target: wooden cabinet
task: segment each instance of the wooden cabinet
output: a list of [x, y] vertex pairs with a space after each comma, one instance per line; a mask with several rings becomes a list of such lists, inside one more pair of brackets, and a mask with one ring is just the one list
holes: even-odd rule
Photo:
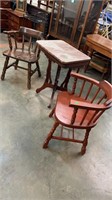
[[[26, 24], [29, 28], [33, 28], [37, 30], [42, 31], [44, 33], [44, 37], [46, 37], [48, 33], [49, 26], [50, 20], [51, 12], [48, 11], [32, 5], [31, 4], [27, 4], [27, 10], [26, 14], [24, 18], [24, 23], [26, 27]], [[27, 24], [26, 22], [27, 19]]]
[[[18, 10], [11, 10], [9, 11], [8, 12], [8, 30], [19, 30], [20, 26], [25, 26], [24, 21], [24, 14], [21, 12], [16, 11]], [[21, 37], [19, 34], [17, 37], [18, 42], [19, 41], [21, 41]]]
[[1, 31], [4, 30], [8, 30], [8, 19], [7, 21], [8, 17], [8, 13], [6, 9], [1, 9], [1, 17], [0, 21], [1, 27]]
[[0, 1], [0, 19], [1, 31], [4, 30], [8, 30], [8, 11], [10, 8], [11, 4], [10, 0], [5, 1], [1, 0]]
[[6, 0], [0, 0], [0, 7], [3, 8], [10, 8], [11, 4], [11, 1], [9, 0], [4, 1]]
[[15, 10], [14, 11], [12, 10], [10, 11], [8, 11], [8, 22], [9, 28], [7, 29], [12, 30], [18, 30], [20, 26], [23, 26], [24, 24], [24, 17], [23, 13], [19, 12]]
[[49, 35], [59, 39], [62, 39], [69, 43], [77, 48], [79, 48], [82, 42], [82, 38], [88, 34], [94, 32], [96, 24], [100, 14], [104, 1], [105, 0], [96, 1], [98, 0], [81, 0], [77, 1], [73, 0], [59, 0], [61, 1], [54, 0], [53, 7], [52, 11], [50, 24], [49, 31]]

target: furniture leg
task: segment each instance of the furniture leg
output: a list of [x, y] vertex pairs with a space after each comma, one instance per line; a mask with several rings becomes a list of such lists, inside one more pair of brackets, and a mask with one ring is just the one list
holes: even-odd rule
[[55, 106], [50, 113], [49, 115], [50, 119], [53, 115], [55, 111]]
[[[38, 47], [37, 58], [37, 63], [36, 61], [37, 70], [39, 74], [40, 77], [41, 75], [39, 63], [40, 53], [41, 51]], [[37, 46], [36, 44], [35, 51], [36, 53], [37, 50]], [[34, 27], [34, 29], [35, 29], [35, 28]]]
[[41, 77], [41, 73], [38, 61], [37, 60], [36, 64], [39, 77]]
[[51, 62], [49, 59], [49, 61], [46, 73], [46, 78], [44, 83], [41, 87], [36, 89], [36, 93], [38, 93], [47, 87], [54, 87], [52, 86], [51, 73]]
[[67, 90], [68, 83], [70, 78], [71, 69], [69, 69], [65, 78], [63, 82], [60, 87], [62, 89]]
[[10, 57], [6, 57], [6, 58], [3, 69], [1, 77], [1, 80], [4, 80], [6, 71], [8, 66], [9, 58]]
[[51, 139], [54, 132], [59, 125], [60, 124], [56, 121], [53, 126], [45, 141], [43, 145], [43, 148], [47, 148], [48, 146], [48, 144]]
[[18, 67], [19, 60], [16, 60], [14, 67], [15, 67], [15, 70], [17, 70], [17, 65]]
[[61, 68], [58, 64], [58, 66], [55, 78], [53, 89], [51, 97], [49, 106], [47, 107], [50, 108], [51, 108], [52, 103], [54, 95], [56, 91], [58, 84], [59, 77], [60, 75]]
[[[84, 53], [88, 55], [89, 57], [93, 57], [92, 56], [94, 50], [90, 48], [86, 45], [84, 51]], [[84, 73], [85, 71], [85, 74], [88, 69], [89, 65], [89, 62], [85, 67]]]
[[84, 142], [83, 140], [83, 145], [81, 149], [81, 154], [84, 155], [86, 151], [86, 149], [88, 142], [89, 133], [91, 129], [87, 129], [85, 135]]
[[28, 74], [27, 87], [29, 89], [31, 89], [31, 65], [32, 64], [28, 63]]

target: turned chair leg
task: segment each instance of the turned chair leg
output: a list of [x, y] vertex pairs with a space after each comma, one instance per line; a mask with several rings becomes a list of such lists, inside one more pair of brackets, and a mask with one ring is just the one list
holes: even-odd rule
[[41, 77], [41, 73], [40, 68], [37, 60], [36, 64], [39, 77]]
[[54, 132], [59, 125], [58, 121], [57, 123], [56, 121], [53, 126], [46, 139], [43, 145], [43, 148], [47, 148], [48, 146], [48, 144], [51, 139]]
[[89, 134], [91, 129], [87, 129], [85, 135], [84, 142], [83, 140], [83, 145], [81, 149], [81, 154], [84, 155], [86, 151], [86, 146], [87, 148]]
[[4, 80], [6, 71], [8, 68], [9, 57], [6, 57], [3, 69], [1, 77], [1, 80]]
[[20, 60], [16, 60], [14, 67], [16, 71], [18, 66], [19, 61]]
[[28, 89], [31, 89], [31, 65], [32, 64], [28, 63], [28, 73], [27, 86]]
[[49, 115], [50, 119], [53, 115], [55, 111], [55, 106], [50, 113]]

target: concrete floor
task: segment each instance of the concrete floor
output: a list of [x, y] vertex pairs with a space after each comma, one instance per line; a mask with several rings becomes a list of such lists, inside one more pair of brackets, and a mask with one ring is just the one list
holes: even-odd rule
[[[38, 96], [35, 92], [36, 88], [42, 85], [45, 75], [47, 61], [44, 55], [41, 54], [40, 62], [42, 74], [42, 78], [38, 78], [36, 73], [32, 78], [32, 90], [26, 90], [26, 71], [18, 69], [16, 72], [12, 67], [7, 71], [5, 80], [0, 82], [0, 200], [112, 200], [112, 110], [106, 111], [100, 119], [99, 123], [92, 131], [89, 140], [89, 142], [86, 154], [82, 156], [79, 154], [81, 146], [80, 144], [57, 141], [51, 141], [47, 150], [42, 149], [42, 145], [53, 123], [53, 119], [47, 118], [50, 111], [47, 107], [51, 93], [51, 89], [44, 89]], [[7, 48], [7, 41], [5, 35], [1, 34], [0, 45], [0, 75], [2, 70], [4, 59], [2, 55], [2, 51]], [[93, 76], [98, 79], [101, 75], [92, 70], [86, 75]]]

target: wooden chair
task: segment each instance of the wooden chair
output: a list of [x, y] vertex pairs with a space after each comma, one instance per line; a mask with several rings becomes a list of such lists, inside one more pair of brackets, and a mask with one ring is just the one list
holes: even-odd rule
[[[27, 88], [30, 89], [31, 87], [31, 77], [37, 70], [40, 78], [41, 74], [39, 66], [38, 61], [37, 49], [36, 40], [44, 39], [43, 38], [43, 34], [42, 32], [31, 29], [24, 27], [19, 27], [21, 28], [17, 31], [4, 31], [4, 33], [8, 35], [9, 49], [3, 52], [3, 55], [6, 57], [2, 73], [1, 78], [1, 80], [4, 80], [6, 71], [9, 68], [13, 66], [16, 68], [14, 69], [20, 68], [28, 71], [27, 84]], [[28, 63], [28, 67], [26, 68], [22, 66], [22, 67], [18, 65], [19, 61], [22, 61]], [[15, 61], [13, 63], [9, 64], [10, 57], [11, 59], [12, 57]], [[22, 41], [21, 43], [17, 41], [18, 35], [18, 33], [21, 40]], [[36, 68], [34, 69], [32, 69], [32, 64], [34, 63], [36, 64]], [[34, 46], [35, 44], [35, 48]]]
[[[48, 144], [51, 139], [63, 140], [72, 142], [81, 143], [82, 145], [81, 152], [82, 156], [86, 151], [86, 148], [88, 141], [89, 134], [92, 128], [97, 124], [99, 117], [103, 114], [105, 110], [109, 109], [112, 105], [112, 85], [106, 81], [99, 82], [93, 79], [74, 72], [72, 72], [71, 75], [74, 79], [73, 87], [71, 92], [63, 91], [59, 92], [55, 108], [52, 110], [49, 116], [51, 118], [54, 113], [55, 120], [54, 124], [47, 137], [44, 143], [43, 148], [47, 148]], [[78, 137], [78, 139], [75, 138], [75, 135], [74, 130], [77, 129], [84, 129], [85, 135], [83, 139], [81, 141]], [[58, 136], [53, 133], [60, 124], [62, 127], [61, 132]], [[71, 133], [69, 132], [68, 136], [65, 137], [64, 134], [63, 127], [65, 127], [71, 129]]]

